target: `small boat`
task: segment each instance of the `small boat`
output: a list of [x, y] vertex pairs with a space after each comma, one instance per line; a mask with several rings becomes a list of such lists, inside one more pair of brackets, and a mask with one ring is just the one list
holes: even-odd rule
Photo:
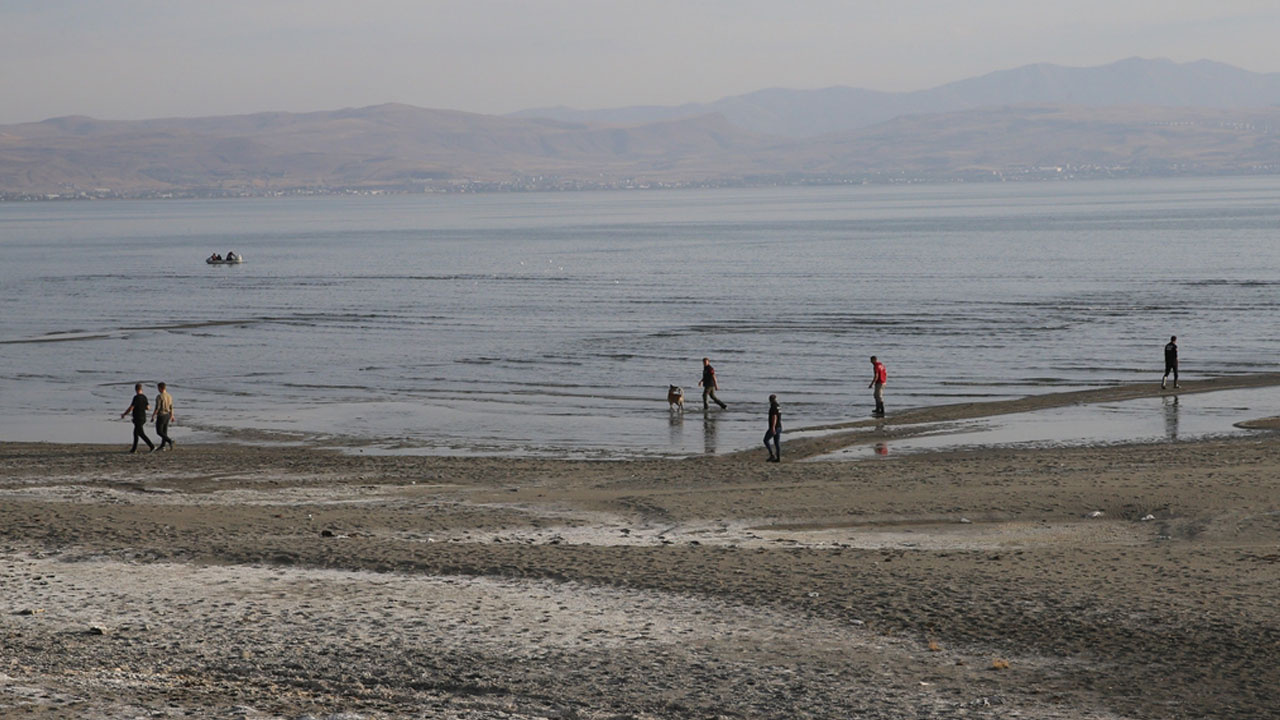
[[231, 259], [219, 259], [215, 260], [213, 257], [206, 258], [205, 263], [213, 265], [239, 264], [244, 262], [244, 257], [239, 255], [238, 255]]

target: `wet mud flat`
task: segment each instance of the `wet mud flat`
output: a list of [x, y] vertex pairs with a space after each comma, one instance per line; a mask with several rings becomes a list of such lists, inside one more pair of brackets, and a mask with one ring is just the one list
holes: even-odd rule
[[763, 452], [684, 460], [581, 462], [515, 458], [363, 457], [296, 447], [186, 446], [173, 453], [133, 456], [102, 446], [0, 445], [0, 716], [42, 718], [555, 718], [796, 717], [1251, 718], [1280, 715], [1280, 614], [1273, 597], [1280, 578], [1280, 437], [1268, 433], [1239, 439], [1106, 447], [938, 452], [877, 461], [763, 463]]

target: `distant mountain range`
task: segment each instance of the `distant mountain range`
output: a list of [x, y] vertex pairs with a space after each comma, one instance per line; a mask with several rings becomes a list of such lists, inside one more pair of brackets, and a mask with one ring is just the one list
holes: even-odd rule
[[711, 102], [673, 106], [641, 106], [596, 110], [576, 110], [562, 107], [535, 109], [514, 113], [510, 117], [539, 118], [590, 124], [638, 124], [718, 113], [737, 126], [754, 133], [798, 139], [859, 129], [905, 115], [938, 114], [987, 107], [1026, 104], [1048, 104], [1099, 107], [1130, 105], [1230, 109], [1280, 106], [1280, 73], [1260, 74], [1208, 60], [1179, 64], [1170, 61], [1131, 58], [1100, 67], [1078, 68], [1039, 63], [992, 73], [916, 92], [890, 93], [847, 87], [806, 90], [770, 89]]
[[114, 121], [70, 117], [0, 127], [0, 198], [267, 194], [304, 192], [541, 189], [742, 184], [1280, 172], [1280, 75], [1261, 75], [1206, 61], [1187, 64], [1132, 59], [1092, 69], [1033, 65], [913, 93], [883, 93], [845, 88], [810, 91], [769, 90], [701, 105], [592, 111], [532, 111], [504, 117], [394, 105], [313, 113], [269, 113], [211, 118]]
[[807, 175], [850, 176], [866, 178], [995, 179], [1241, 174], [1280, 173], [1280, 108], [1241, 110], [1123, 106], [1100, 108], [1054, 105], [1019, 105], [985, 108], [934, 115], [909, 115], [850, 133], [825, 136], [773, 149], [764, 153], [776, 163], [802, 167]]
[[383, 104], [363, 109], [298, 114], [272, 113], [224, 117], [121, 122], [67, 117], [20, 125], [0, 126], [0, 193], [10, 196], [26, 193], [63, 194], [256, 194], [307, 189], [325, 192], [343, 189], [422, 190], [426, 187], [484, 189], [485, 185], [517, 181], [527, 185], [581, 181], [600, 184], [639, 175], [686, 179], [734, 172], [750, 166], [749, 160], [735, 160], [733, 155], [762, 146], [758, 139], [715, 115], [625, 128], [575, 125], [543, 120], [526, 120]]

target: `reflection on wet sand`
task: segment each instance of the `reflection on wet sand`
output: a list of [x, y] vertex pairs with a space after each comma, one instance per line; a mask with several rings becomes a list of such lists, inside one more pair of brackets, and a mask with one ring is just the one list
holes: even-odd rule
[[710, 455], [717, 453], [717, 416], [704, 409], [703, 413], [704, 419], [704, 453]]
[[670, 447], [683, 447], [683, 424], [684, 416], [682, 410], [669, 412], [669, 441]]
[[1234, 435], [1256, 426], [1244, 421], [1280, 404], [1280, 385], [1096, 403], [1087, 403], [963, 420], [916, 423], [878, 423], [860, 436], [851, 436], [849, 447], [812, 456], [818, 459], [852, 459], [888, 455], [884, 436], [892, 436], [895, 454], [966, 448], [1008, 446], [1050, 447], [1120, 443], [1179, 442], [1208, 437]]
[[1179, 399], [1176, 394], [1171, 396], [1165, 396], [1162, 400], [1164, 412], [1165, 432], [1167, 440], [1174, 441], [1178, 440], [1179, 420]]

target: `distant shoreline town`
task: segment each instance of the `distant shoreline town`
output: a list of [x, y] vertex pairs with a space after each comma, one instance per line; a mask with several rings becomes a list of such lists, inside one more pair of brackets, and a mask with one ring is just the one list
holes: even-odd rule
[[669, 180], [625, 179], [592, 181], [542, 176], [504, 180], [461, 180], [423, 184], [398, 184], [382, 186], [305, 186], [272, 188], [238, 187], [119, 191], [108, 188], [81, 189], [72, 187], [53, 192], [0, 192], [0, 202], [52, 202], [61, 201], [270, 198], [317, 196], [375, 196], [390, 195], [633, 191], [781, 187], [807, 187], [1024, 182], [1064, 182], [1112, 179], [1172, 178], [1267, 176], [1280, 174], [1280, 165], [1268, 165], [1244, 170], [1207, 172], [1202, 169], [1173, 167], [1156, 170], [1149, 168], [1066, 166], [1018, 168], [1001, 171], [978, 171], [941, 176], [931, 176], [900, 173], [880, 173], [860, 175], [788, 175], [696, 180]]

